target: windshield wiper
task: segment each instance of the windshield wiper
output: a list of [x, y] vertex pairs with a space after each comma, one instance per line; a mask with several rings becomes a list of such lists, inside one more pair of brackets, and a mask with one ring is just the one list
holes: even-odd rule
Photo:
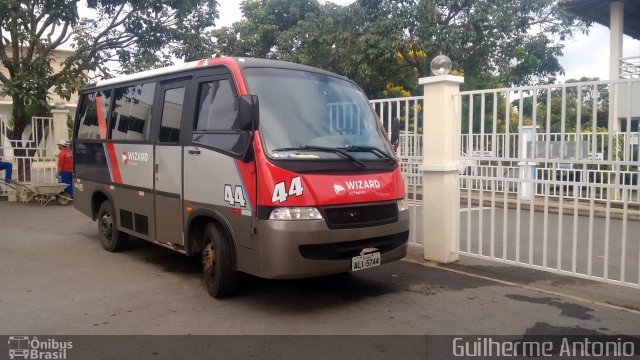
[[348, 146], [340, 149], [344, 149], [347, 151], [368, 151], [374, 153], [380, 154], [382, 157], [395, 163], [396, 161], [395, 159], [388, 154], [382, 150], [376, 147], [371, 146], [359, 145], [350, 145]]
[[294, 150], [310, 151], [333, 152], [341, 155], [355, 163], [362, 168], [366, 167], [365, 163], [359, 160], [352, 155], [345, 151], [337, 148], [326, 147], [320, 146], [314, 146], [304, 145], [306, 146], [283, 148], [276, 149], [272, 151], [278, 152], [283, 151], [296, 151]]

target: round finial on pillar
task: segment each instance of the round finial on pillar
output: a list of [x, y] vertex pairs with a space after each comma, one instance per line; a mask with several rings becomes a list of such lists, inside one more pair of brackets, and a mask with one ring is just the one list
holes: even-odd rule
[[449, 74], [452, 67], [452, 63], [450, 59], [445, 55], [438, 55], [432, 60], [431, 65], [431, 71], [433, 75], [444, 75]]

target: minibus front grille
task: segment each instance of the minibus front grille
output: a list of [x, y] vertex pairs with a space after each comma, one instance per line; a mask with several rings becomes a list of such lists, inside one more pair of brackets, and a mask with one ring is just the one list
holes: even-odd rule
[[396, 222], [398, 218], [398, 210], [396, 202], [360, 205], [339, 206], [331, 207], [324, 207], [320, 209], [322, 211], [327, 223], [327, 226], [331, 229], [345, 229], [367, 227], [387, 224]]
[[373, 238], [354, 241], [335, 243], [307, 245], [299, 245], [300, 254], [305, 258], [311, 260], [347, 260], [359, 255], [362, 250], [366, 248], [376, 248], [383, 254], [394, 250], [407, 243], [408, 240], [409, 230], [402, 233]]

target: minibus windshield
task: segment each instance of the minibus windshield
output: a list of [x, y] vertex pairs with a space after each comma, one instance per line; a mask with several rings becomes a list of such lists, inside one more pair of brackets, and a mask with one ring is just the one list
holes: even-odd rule
[[312, 72], [270, 68], [247, 68], [245, 72], [250, 93], [259, 97], [260, 110], [260, 133], [269, 156], [278, 159], [312, 160], [321, 159], [344, 160], [359, 166], [365, 161], [378, 160], [394, 162], [393, 153], [380, 124], [360, 89], [354, 84], [339, 78]]

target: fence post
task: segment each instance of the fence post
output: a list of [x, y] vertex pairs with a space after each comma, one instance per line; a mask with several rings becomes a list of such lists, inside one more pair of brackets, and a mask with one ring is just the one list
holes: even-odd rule
[[459, 118], [456, 116], [460, 110], [459, 96], [455, 96], [459, 91], [459, 85], [465, 81], [463, 77], [448, 75], [441, 75], [418, 79], [419, 83], [424, 86], [423, 137], [423, 201], [424, 205], [423, 222], [423, 246], [425, 259], [445, 263], [456, 261], [458, 257], [458, 248], [460, 228], [460, 195], [458, 165], [460, 153], [460, 140], [461, 132]]
[[[537, 157], [535, 153], [536, 129], [532, 126], [521, 126], [519, 129], [518, 157], [522, 160], [518, 162], [519, 170], [519, 178], [525, 181], [521, 184], [519, 196], [523, 200], [533, 200], [535, 193], [535, 187], [532, 180], [536, 180], [537, 170], [536, 163], [528, 160], [531, 158], [535, 158]], [[528, 144], [531, 143], [530, 153], [528, 151]]]
[[[65, 109], [53, 109], [52, 112], [53, 118], [52, 122], [53, 130], [53, 143], [54, 147], [60, 140], [70, 140], [69, 133], [67, 122], [67, 118], [69, 114], [69, 111]], [[58, 151], [55, 151], [57, 155]]]

